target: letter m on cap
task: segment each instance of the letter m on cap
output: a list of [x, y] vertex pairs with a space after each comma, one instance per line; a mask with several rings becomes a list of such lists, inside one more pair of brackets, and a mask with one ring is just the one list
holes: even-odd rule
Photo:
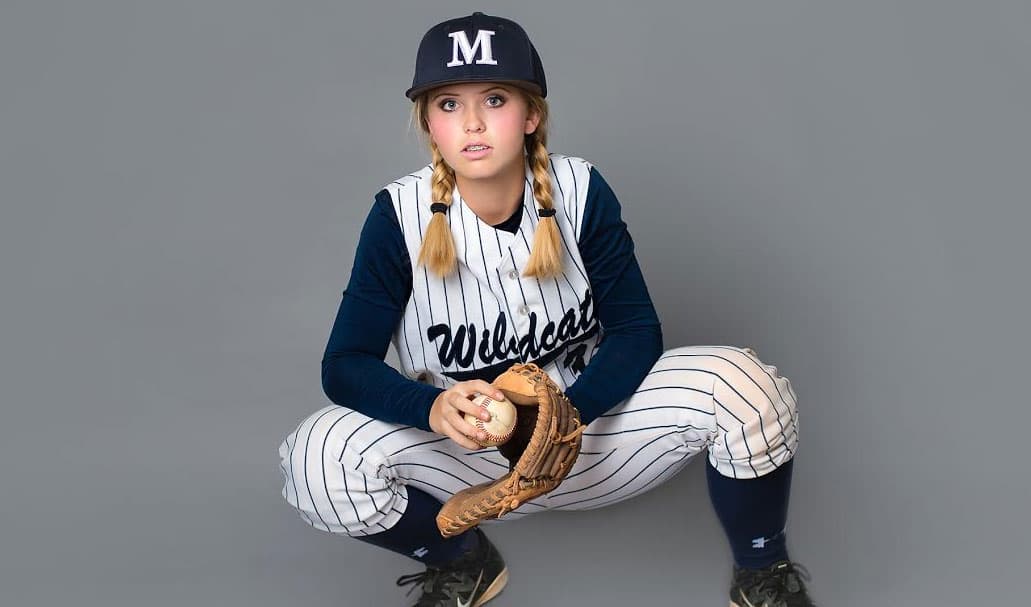
[[[498, 65], [492, 55], [491, 38], [496, 32], [487, 30], [478, 30], [475, 40], [471, 46], [465, 31], [452, 32], [447, 35], [453, 39], [453, 55], [451, 61], [446, 64], [447, 68], [472, 63], [478, 49], [481, 57], [474, 62], [478, 64]], [[463, 59], [458, 58], [460, 52]]]

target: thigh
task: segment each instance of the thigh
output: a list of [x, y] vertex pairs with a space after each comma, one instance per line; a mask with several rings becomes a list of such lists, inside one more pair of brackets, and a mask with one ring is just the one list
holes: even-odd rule
[[537, 501], [550, 509], [571, 510], [593, 509], [625, 500], [659, 486], [682, 470], [691, 457], [706, 449], [715, 440], [717, 428], [713, 400], [713, 377], [704, 366], [689, 361], [691, 355], [703, 353], [702, 346], [675, 348], [664, 352], [632, 395], [592, 422], [583, 435], [583, 450], [571, 473], [557, 489]]
[[710, 462], [726, 476], [755, 477], [773, 469], [791, 457], [797, 440], [794, 394], [787, 379], [779, 376], [775, 367], [763, 363], [752, 348], [704, 345], [677, 347], [664, 352], [632, 395], [589, 425], [583, 436], [583, 452], [567, 479], [553, 492], [535, 501], [550, 509], [579, 510], [598, 508], [634, 497], [655, 488], [676, 475], [694, 455], [708, 449]]
[[[312, 526], [329, 531], [358, 534], [392, 527], [406, 507], [408, 486], [417, 487], [443, 503], [457, 492], [477, 484], [492, 481], [508, 473], [508, 462], [495, 447], [473, 450], [466, 449], [449, 438], [411, 426], [388, 423], [341, 406], [330, 405], [308, 416], [280, 445], [281, 467], [285, 480], [283, 495]], [[531, 504], [513, 518], [546, 508]]]
[[[715, 387], [740, 386], [743, 380], [733, 379], [727, 369], [742, 370], [742, 379], [758, 375], [746, 362], [783, 383], [785, 395], [791, 393], [789, 384], [775, 375], [775, 368], [761, 363], [753, 350], [722, 346], [684, 346], [665, 351], [632, 395], [592, 422], [584, 433], [580, 457], [560, 487], [505, 514], [501, 521], [547, 510], [587, 510], [619, 502], [655, 488], [678, 473], [694, 455], [708, 448], [715, 465], [720, 465], [719, 450], [735, 446], [719, 422], [720, 415], [727, 417], [726, 405], [714, 403]], [[284, 493], [292, 503], [299, 500], [330, 509], [335, 501], [361, 516], [365, 501], [374, 518], [380, 511], [388, 528], [403, 509], [408, 484], [417, 487], [443, 502], [462, 489], [507, 475], [509, 462], [494, 447], [471, 451], [440, 435], [417, 428], [379, 421], [342, 407], [329, 406], [307, 418], [281, 446], [287, 483]], [[327, 487], [313, 493], [310, 484], [312, 479], [326, 479]], [[341, 477], [334, 492], [334, 473]], [[299, 492], [297, 480], [304, 473]]]

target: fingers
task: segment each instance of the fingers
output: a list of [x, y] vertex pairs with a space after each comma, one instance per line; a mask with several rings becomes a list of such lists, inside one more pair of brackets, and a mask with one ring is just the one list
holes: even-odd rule
[[465, 412], [470, 412], [482, 419], [481, 412], [485, 413], [482, 408], [462, 396], [457, 396], [447, 402], [450, 406], [444, 410], [444, 421], [464, 436], [481, 440], [486, 440], [486, 434], [465, 420], [464, 416]]
[[[485, 421], [490, 420], [490, 413], [478, 404], [471, 401], [476, 394], [485, 394], [497, 399], [504, 399], [504, 394], [488, 382], [480, 380], [470, 380], [456, 383], [438, 396], [439, 408], [435, 402], [434, 411], [431, 415], [431, 427], [439, 433], [447, 436], [463, 447], [475, 450], [484, 449], [476, 440], [486, 440], [486, 433], [465, 420], [464, 415], [468, 413]], [[438, 418], [440, 423], [433, 424]]]
[[483, 394], [499, 400], [504, 398], [504, 394], [490, 384], [481, 380], [470, 380], [456, 384], [451, 388], [452, 392], [461, 396], [449, 400], [454, 407], [465, 413], [469, 413], [485, 421], [489, 421], [491, 414], [478, 404], [470, 400], [478, 394]]
[[[445, 419], [444, 426], [445, 434], [462, 447], [472, 450], [479, 450], [485, 448], [470, 438], [469, 436], [458, 430]], [[486, 437], [482, 432], [478, 433], [484, 438]], [[476, 431], [472, 433], [476, 436]]]
[[477, 394], [484, 394], [499, 400], [504, 398], [504, 393], [500, 390], [491, 384], [482, 380], [470, 380], [456, 383], [450, 390], [458, 393], [470, 399]]
[[475, 417], [485, 421], [490, 420], [490, 413], [483, 407], [479, 404], [474, 402], [469, 398], [462, 396], [456, 396], [452, 402], [452, 406], [459, 412], [459, 416], [462, 417], [467, 413], [471, 414]]

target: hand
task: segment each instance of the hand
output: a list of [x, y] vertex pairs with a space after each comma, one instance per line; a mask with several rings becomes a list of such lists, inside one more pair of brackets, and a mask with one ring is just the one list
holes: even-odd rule
[[[550, 492], [560, 485], [577, 461], [582, 444], [582, 436], [586, 428], [581, 422], [578, 411], [543, 369], [532, 363], [517, 363], [494, 379], [491, 390], [502, 390], [509, 401], [518, 406], [517, 422], [529, 416], [523, 414], [532, 411], [539, 423], [526, 424], [528, 439], [514, 461], [508, 455], [511, 465], [507, 474], [463, 489], [445, 501], [436, 517], [437, 527], [443, 537], [455, 536], [487, 519], [498, 518], [539, 496]], [[498, 449], [520, 440], [515, 436]]]
[[478, 393], [487, 395], [497, 399], [504, 399], [504, 394], [490, 383], [480, 380], [470, 380], [457, 383], [438, 395], [431, 408], [429, 419], [430, 428], [435, 432], [447, 436], [463, 447], [476, 450], [485, 448], [476, 441], [486, 439], [486, 434], [465, 420], [464, 413], [470, 413], [487, 422], [490, 418], [490, 413], [470, 400]]

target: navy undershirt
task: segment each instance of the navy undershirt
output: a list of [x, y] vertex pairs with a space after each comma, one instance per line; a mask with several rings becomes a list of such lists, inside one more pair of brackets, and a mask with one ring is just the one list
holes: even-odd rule
[[492, 227], [513, 233], [513, 234], [517, 232], [521, 223], [521, 216], [523, 212], [523, 204], [520, 199], [520, 204], [515, 210], [513, 214], [507, 219], [501, 223], [493, 225]]
[[[350, 279], [343, 295], [322, 361], [322, 386], [329, 400], [380, 420], [419, 427], [429, 432], [428, 413], [441, 388], [409, 379], [385, 362], [387, 351], [411, 293], [412, 266], [390, 195], [384, 188], [377, 195], [363, 227], [355, 255]], [[595, 167], [591, 171], [578, 246], [591, 286], [597, 316], [603, 330], [602, 341], [576, 381], [565, 392], [579, 410], [584, 423], [589, 423], [634, 393], [663, 350], [661, 327], [633, 251], [634, 243], [621, 217], [619, 201]], [[517, 232], [523, 205], [511, 217], [494, 228]]]

